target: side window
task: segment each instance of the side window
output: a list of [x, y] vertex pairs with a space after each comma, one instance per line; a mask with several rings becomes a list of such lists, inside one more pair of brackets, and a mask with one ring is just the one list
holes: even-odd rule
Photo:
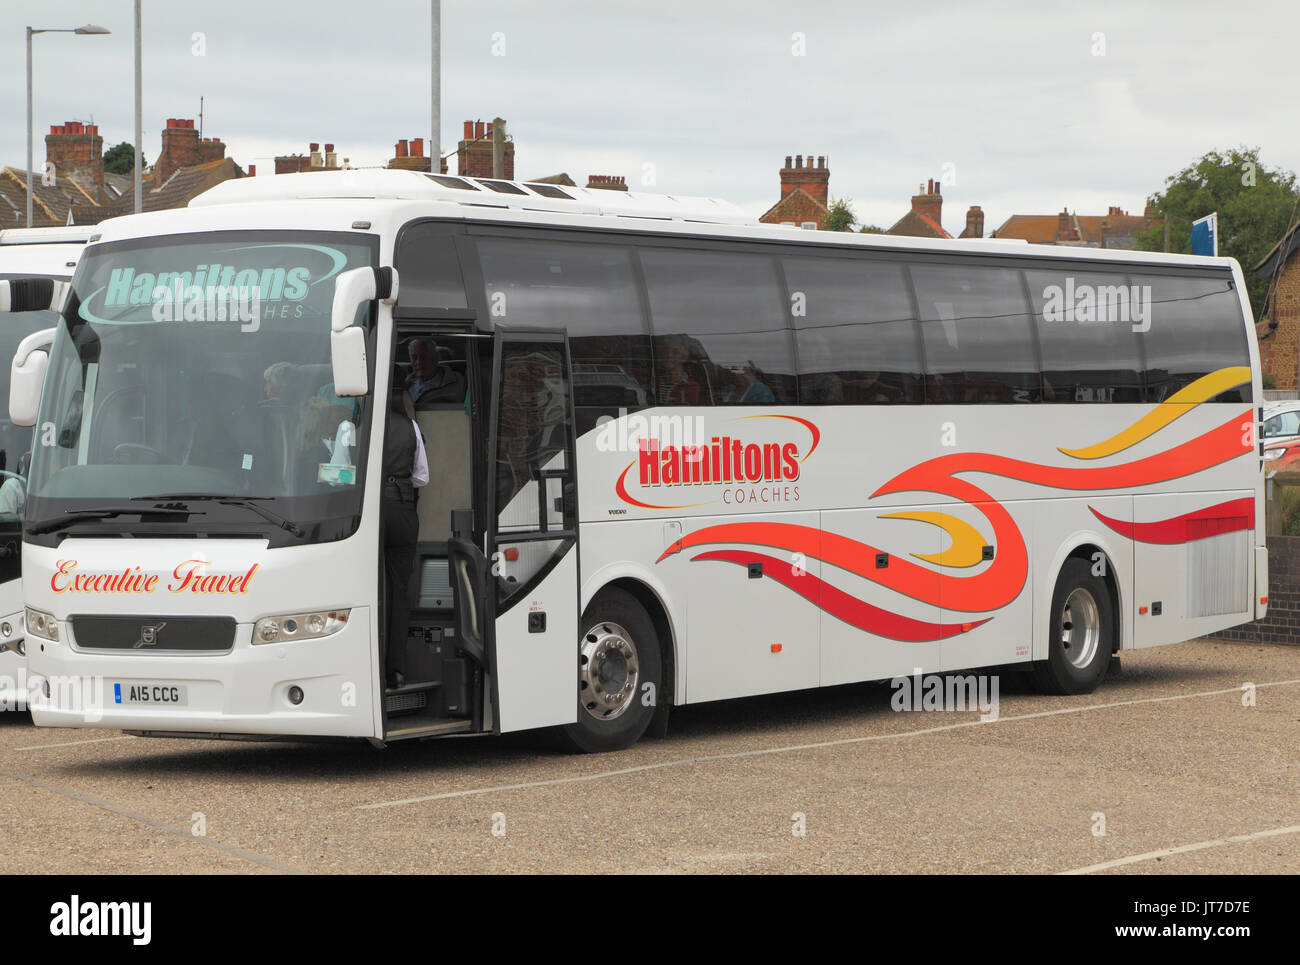
[[[1143, 324], [1149, 326], [1142, 336], [1147, 364], [1146, 379], [1146, 402], [1160, 402], [1203, 376], [1224, 368], [1250, 365], [1245, 326], [1237, 293], [1227, 277], [1156, 276], [1132, 274], [1129, 282], [1145, 302], [1147, 315]], [[1251, 385], [1247, 383], [1222, 393], [1210, 401], [1221, 402], [1251, 402]]]
[[467, 304], [462, 273], [453, 238], [449, 233], [446, 225], [434, 223], [419, 223], [408, 227], [403, 231], [395, 255], [394, 264], [399, 276], [399, 299], [403, 305], [421, 307], [464, 308]]
[[1003, 403], [1040, 401], [1041, 382], [1035, 353], [1031, 318], [1019, 270], [982, 265], [972, 258], [960, 264], [915, 263], [911, 270], [917, 297], [926, 362], [926, 400], [932, 403]]
[[1300, 412], [1294, 411], [1287, 411], [1268, 419], [1264, 422], [1261, 434], [1263, 438], [1273, 438], [1300, 435]]
[[640, 254], [646, 282], [655, 345], [658, 403], [666, 405], [757, 405], [796, 402], [792, 339], [772, 257], [756, 254], [656, 248], [642, 248]]
[[854, 258], [788, 257], [782, 261], [791, 298], [790, 313], [797, 332], [800, 401], [804, 404], [863, 404], [922, 403], [923, 395], [918, 332], [902, 264]]
[[1127, 279], [1121, 274], [1065, 270], [1030, 270], [1025, 272], [1041, 351], [1044, 401], [1060, 403], [1139, 403], [1143, 401], [1142, 368], [1138, 333], [1134, 332]]
[[566, 328], [570, 338], [574, 401], [579, 433], [588, 430], [602, 414], [616, 415], [620, 409], [631, 411], [650, 405], [651, 366], [649, 340], [638, 296], [630, 249], [589, 243], [525, 239], [482, 238], [478, 242], [488, 308], [494, 322], [513, 327]]

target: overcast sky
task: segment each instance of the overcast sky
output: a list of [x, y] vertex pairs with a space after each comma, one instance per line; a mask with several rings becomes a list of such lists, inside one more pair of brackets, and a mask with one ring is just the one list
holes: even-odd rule
[[[529, 178], [565, 171], [582, 185], [590, 173], [622, 174], [636, 190], [725, 197], [759, 214], [780, 198], [778, 171], [786, 154], [827, 155], [832, 197], [851, 199], [860, 220], [888, 227], [906, 212], [919, 182], [946, 176], [943, 225], [957, 235], [969, 204], [983, 205], [988, 233], [1013, 213], [1104, 213], [1114, 203], [1136, 214], [1164, 179], [1213, 147], [1260, 146], [1265, 165], [1300, 170], [1300, 131], [1295, 108], [1297, 5], [1277, 2], [916, 2], [795, 2], [707, 0], [618, 3], [443, 0], [442, 149], [453, 152], [465, 119], [504, 117], [516, 145], [516, 177]], [[144, 151], [156, 160], [166, 117], [198, 117], [200, 95], [205, 98], [205, 135], [222, 137], [235, 161], [270, 175], [275, 154], [306, 152], [309, 141], [330, 142], [356, 166], [383, 165], [397, 140], [429, 134], [429, 3], [425, 0], [222, 0], [144, 0]], [[132, 0], [0, 0], [0, 163], [21, 168], [25, 157], [24, 27], [74, 27], [91, 21], [111, 29], [112, 36], [38, 35], [35, 41], [35, 157], [39, 168], [49, 124], [94, 119], [109, 145], [133, 137]], [[656, 184], [641, 188], [648, 164]], [[196, 57], [196, 32], [207, 50]]]

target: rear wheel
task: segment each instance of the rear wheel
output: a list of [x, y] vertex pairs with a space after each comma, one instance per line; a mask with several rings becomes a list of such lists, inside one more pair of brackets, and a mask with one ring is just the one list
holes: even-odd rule
[[1062, 568], [1054, 591], [1050, 613], [1047, 660], [1040, 662], [1033, 667], [1034, 682], [1041, 692], [1057, 694], [1080, 694], [1092, 692], [1103, 678], [1109, 665], [1114, 645], [1114, 602], [1109, 588], [1103, 579], [1094, 575], [1088, 561], [1070, 558]]
[[592, 602], [583, 616], [579, 650], [579, 680], [577, 721], [560, 729], [567, 743], [576, 750], [589, 753], [623, 749], [635, 743], [649, 727], [661, 689], [662, 664], [658, 639], [649, 616], [634, 597], [622, 590], [608, 589]]

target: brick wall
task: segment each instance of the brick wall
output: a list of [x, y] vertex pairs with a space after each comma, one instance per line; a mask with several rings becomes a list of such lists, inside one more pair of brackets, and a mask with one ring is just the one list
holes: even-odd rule
[[1271, 300], [1271, 318], [1279, 323], [1271, 335], [1260, 341], [1262, 370], [1274, 377], [1276, 389], [1295, 389], [1299, 387], [1297, 383], [1297, 370], [1300, 359], [1300, 249], [1291, 254], [1283, 268]]
[[1267, 537], [1269, 564], [1269, 606], [1267, 618], [1214, 634], [1217, 638], [1229, 640], [1300, 645], [1300, 537], [1274, 536]]

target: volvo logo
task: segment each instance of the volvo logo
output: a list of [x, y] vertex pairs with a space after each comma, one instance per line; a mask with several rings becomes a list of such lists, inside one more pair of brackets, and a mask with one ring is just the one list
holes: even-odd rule
[[157, 642], [158, 636], [167, 624], [164, 622], [157, 625], [145, 625], [141, 627], [140, 636], [133, 648], [137, 649], [148, 646], [154, 646]]

